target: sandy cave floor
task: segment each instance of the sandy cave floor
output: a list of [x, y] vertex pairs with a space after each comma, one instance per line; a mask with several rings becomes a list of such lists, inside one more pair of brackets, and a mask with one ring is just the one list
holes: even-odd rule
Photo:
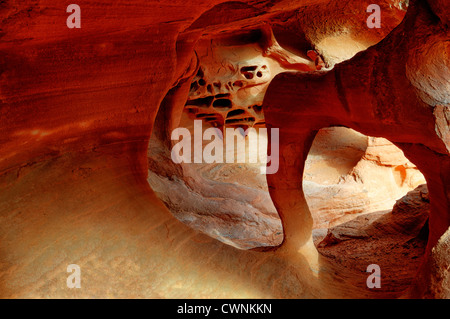
[[[37, 163], [2, 174], [0, 183], [0, 297], [5, 298], [242, 298], [319, 298], [336, 297], [340, 298], [393, 297], [399, 295], [388, 291], [374, 292], [366, 288], [367, 273], [352, 271], [319, 255], [312, 242], [296, 254], [289, 254], [281, 249], [274, 252], [259, 252], [238, 250], [191, 229], [175, 219], [155, 196], [144, 179], [132, 171], [133, 161], [111, 148], [105, 148], [94, 153], [74, 154]], [[82, 289], [67, 289], [67, 264], [79, 264], [82, 272]]]

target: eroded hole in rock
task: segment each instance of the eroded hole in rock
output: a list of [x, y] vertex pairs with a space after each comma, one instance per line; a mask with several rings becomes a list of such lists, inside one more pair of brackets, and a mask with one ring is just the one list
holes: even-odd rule
[[232, 104], [232, 102], [228, 99], [218, 99], [213, 102], [213, 107], [218, 108], [227, 109], [231, 108]]
[[313, 240], [320, 254], [356, 274], [371, 264], [378, 264], [383, 271], [382, 276], [383, 284], [380, 292], [401, 292], [408, 288], [417, 272], [428, 238], [428, 227], [429, 205], [428, 192], [425, 179], [416, 166], [407, 159], [401, 150], [385, 139], [365, 136], [352, 130], [344, 128], [329, 128], [319, 131], [307, 158], [303, 182], [304, 193], [314, 221]]
[[[168, 176], [162, 175], [155, 170], [150, 169], [148, 180], [152, 188], [176, 217], [188, 225], [226, 243], [241, 249], [279, 246], [283, 241], [283, 232], [281, 221], [269, 195], [266, 176], [260, 172], [267, 157], [267, 137], [255, 130], [265, 127], [264, 112], [262, 106], [264, 95], [271, 80], [275, 75], [286, 70], [310, 69], [317, 70], [314, 61], [295, 56], [278, 46], [274, 39], [262, 41], [263, 33], [260, 29], [237, 33], [235, 32], [200, 40], [195, 48], [198, 59], [198, 70], [192, 80], [182, 116], [178, 127], [188, 129], [193, 138], [195, 134], [195, 120], [201, 120], [203, 135], [207, 129], [215, 128], [225, 136], [219, 142], [226, 140], [226, 128], [245, 129], [256, 128], [238, 135], [244, 139], [245, 161], [226, 162], [230, 152], [237, 159], [241, 150], [237, 147], [229, 150], [223, 142], [223, 160], [219, 162], [207, 163], [192, 155], [192, 162], [177, 164], [176, 168], [168, 169]], [[164, 162], [171, 165], [167, 149], [164, 161], [158, 157], [163, 152], [157, 139], [152, 137], [149, 154], [150, 166], [153, 157], [159, 163]], [[255, 137], [258, 141], [257, 154], [250, 154], [249, 141]], [[203, 149], [218, 138], [214, 138], [202, 141]], [[281, 56], [288, 57], [291, 64], [276, 60]], [[181, 167], [184, 176], [172, 174]], [[254, 155], [258, 160], [253, 163], [248, 160]], [[269, 50], [265, 45], [270, 42], [272, 46]]]
[[254, 122], [255, 122], [255, 118], [251, 117], [243, 117], [245, 118], [233, 119], [227, 119], [225, 122], [225, 124], [242, 125], [246, 125], [253, 126]]
[[[186, 104], [194, 116], [196, 112], [203, 113], [203, 108], [209, 108], [209, 113], [218, 113], [218, 121], [213, 125], [222, 128], [225, 123], [236, 126], [249, 127], [261, 127], [265, 125], [262, 103], [265, 92], [271, 80], [278, 73], [288, 70], [314, 71], [318, 68], [314, 60], [295, 55], [279, 46], [271, 32], [257, 29], [238, 33], [228, 33], [199, 41], [195, 49], [198, 57], [200, 66], [192, 82]], [[238, 108], [245, 111], [240, 118], [236, 118]], [[209, 101], [204, 99], [213, 99], [212, 105], [202, 102]], [[306, 50], [311, 50], [311, 47], [306, 47], [303, 56], [307, 57]], [[195, 109], [195, 104], [199, 104], [199, 110]], [[267, 43], [271, 43], [269, 48]]]
[[212, 97], [204, 97], [206, 98], [201, 98], [195, 99], [188, 101], [186, 105], [188, 108], [191, 107], [196, 107], [204, 109], [205, 108], [209, 108], [213, 102], [214, 98]]
[[236, 110], [234, 110], [227, 113], [226, 117], [229, 118], [243, 114], [247, 113], [244, 111], [246, 110], [238, 109]]
[[[177, 218], [190, 226], [226, 243], [241, 249], [278, 246], [283, 241], [283, 231], [280, 220], [269, 194], [265, 175], [260, 174], [261, 161], [254, 163], [225, 163], [225, 157], [231, 151], [223, 148], [223, 163], [205, 163], [198, 159], [169, 169], [166, 175], [149, 170], [149, 184]], [[195, 49], [199, 64], [197, 73], [192, 79], [179, 126], [188, 129], [194, 137], [194, 120], [202, 120], [202, 133], [213, 126], [223, 133], [227, 127], [248, 129], [265, 127], [264, 111], [261, 104], [270, 81], [279, 73], [288, 70], [301, 72], [314, 71], [323, 67], [320, 56], [309, 47], [302, 55], [310, 57], [309, 60], [284, 50], [274, 41], [260, 41], [262, 36], [250, 37], [244, 32], [206, 38], [199, 41]], [[360, 215], [381, 209], [382, 203], [369, 202], [376, 196], [367, 189], [383, 190], [373, 183], [365, 184], [358, 180], [361, 176], [351, 175], [354, 169], [366, 154], [370, 138], [345, 129], [327, 129], [332, 133], [326, 134], [327, 130], [322, 130], [324, 147], [313, 153], [317, 161], [308, 160], [305, 172], [304, 189], [315, 218], [314, 239], [323, 240], [329, 228], [343, 223]], [[406, 162], [391, 167], [392, 181], [395, 185], [395, 192], [386, 191], [392, 198], [384, 199], [385, 209], [392, 208], [394, 201], [413, 188], [408, 182], [409, 166]], [[327, 207], [326, 200], [335, 199], [342, 195], [341, 201], [333, 207]], [[328, 180], [318, 181], [310, 176], [327, 176]], [[315, 207], [311, 203], [321, 201], [325, 195], [325, 201]], [[202, 140], [204, 149], [212, 140]], [[272, 43], [270, 50], [262, 43]], [[172, 172], [181, 169], [183, 173], [178, 175]], [[244, 134], [247, 141], [251, 135]], [[249, 154], [247, 143], [245, 153]], [[150, 150], [153, 154], [161, 151]], [[281, 55], [284, 61], [278, 61]], [[424, 182], [422, 178], [417, 185]]]

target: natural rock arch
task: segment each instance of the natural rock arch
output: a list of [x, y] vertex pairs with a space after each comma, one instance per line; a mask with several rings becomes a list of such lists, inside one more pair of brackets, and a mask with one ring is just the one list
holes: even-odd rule
[[[266, 122], [269, 127], [284, 127], [280, 134], [280, 168], [279, 173], [268, 177], [269, 191], [282, 220], [285, 233], [285, 249], [295, 250], [308, 242], [311, 236], [312, 220], [303, 193], [301, 183], [297, 177], [303, 173], [304, 163], [316, 132], [323, 127], [340, 125], [352, 128], [367, 135], [384, 137], [394, 142], [423, 173], [428, 181], [431, 202], [430, 231], [426, 257], [450, 225], [450, 180], [448, 142], [440, 136], [437, 129], [436, 106], [447, 102], [434, 95], [434, 105], [426, 104], [419, 96], [426, 92], [427, 88], [416, 88], [408, 77], [408, 72], [415, 74], [420, 66], [415, 64], [423, 49], [430, 49], [448, 37], [445, 21], [441, 20], [431, 11], [426, 2], [418, 0], [412, 4], [403, 22], [380, 43], [357, 55], [350, 60], [337, 65], [330, 71], [324, 74], [313, 75], [293, 74], [280, 74], [271, 82], [263, 104], [266, 116]], [[439, 51], [441, 55], [435, 57], [444, 70], [448, 70], [448, 62], [443, 51]], [[421, 276], [428, 277], [427, 261], [421, 269]], [[415, 287], [419, 293], [423, 293], [423, 281]]]

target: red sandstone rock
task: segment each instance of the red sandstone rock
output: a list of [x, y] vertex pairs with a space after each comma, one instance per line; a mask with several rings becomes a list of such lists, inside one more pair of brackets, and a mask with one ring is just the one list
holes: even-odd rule
[[[9, 298], [38, 297], [258, 297], [270, 298], [381, 297], [364, 286], [366, 276], [338, 266], [315, 250], [311, 240], [313, 222], [302, 189], [302, 172], [309, 148], [318, 129], [333, 125], [351, 127], [367, 135], [384, 137], [395, 143], [426, 177], [430, 194], [430, 239], [411, 296], [448, 297], [448, 241], [450, 168], [448, 138], [448, 13], [448, 3], [442, 0], [414, 1], [401, 25], [391, 32], [404, 15], [400, 1], [384, 1], [381, 6], [389, 14], [383, 17], [386, 27], [379, 30], [368, 30], [365, 23], [367, 3], [317, 0], [240, 2], [198, 1], [153, 2], [134, 0], [108, 2], [94, 1], [82, 5], [82, 29], [69, 29], [65, 26], [67, 2], [61, 1], [29, 3], [6, 2], [1, 4], [0, 81], [0, 296]], [[168, 132], [178, 125], [197, 66], [193, 51], [198, 39], [236, 30], [261, 28], [265, 24], [273, 25], [282, 48], [293, 33], [298, 36], [290, 50], [305, 52], [314, 48], [330, 67], [375, 44], [368, 49], [325, 73], [306, 75], [289, 73], [277, 76], [271, 84], [264, 102], [265, 118], [269, 126], [282, 127], [280, 172], [268, 178], [270, 194], [283, 222], [285, 240], [278, 250], [263, 252], [237, 250], [196, 232], [176, 220], [154, 195], [146, 180], [148, 168], [156, 170], [165, 178], [184, 178], [183, 168], [167, 161]], [[66, 264], [77, 263], [84, 269], [83, 290], [71, 291], [65, 286]], [[157, 136], [156, 156], [147, 159], [148, 143], [152, 132]], [[395, 290], [383, 295], [396, 298], [400, 292]]]
[[383, 269], [390, 269], [386, 274], [381, 273], [382, 283], [379, 293], [406, 290], [409, 286], [419, 268], [426, 244], [428, 231], [429, 201], [426, 185], [421, 185], [398, 201], [391, 212], [380, 212], [363, 215], [351, 221], [332, 228], [328, 232], [326, 236], [318, 245], [320, 252], [346, 268], [363, 271], [369, 264], [377, 264]]
[[[423, 1], [416, 1], [409, 9], [404, 21], [380, 43], [356, 55], [353, 59], [337, 65], [330, 72], [314, 75], [292, 74], [282, 74], [277, 76], [270, 85], [264, 101], [266, 124], [271, 127], [283, 126], [284, 130], [280, 140], [280, 151], [282, 158], [279, 173], [274, 176], [268, 176], [269, 189], [275, 205], [282, 219], [285, 232], [285, 246], [290, 242], [294, 249], [309, 239], [307, 234], [311, 229], [311, 215], [306, 207], [301, 183], [295, 177], [303, 173], [306, 156], [316, 132], [323, 127], [340, 125], [350, 127], [369, 136], [380, 136], [388, 139], [402, 149], [406, 157], [419, 168], [427, 180], [430, 193], [431, 210], [429, 223], [430, 231], [426, 255], [426, 259], [440, 236], [448, 229], [450, 222], [450, 199], [448, 194], [450, 158], [444, 139], [435, 129], [436, 122], [433, 112], [435, 104], [441, 103], [441, 97], [430, 90], [430, 86], [419, 87], [412, 79], [411, 74], [417, 75], [419, 79], [426, 73], [431, 78], [423, 80], [424, 84], [439, 80], [447, 72], [446, 65], [449, 60], [441, 59], [437, 62], [442, 66], [441, 73], [427, 73], [428, 64], [415, 57], [422, 54], [423, 50], [430, 49], [448, 39], [448, 32]], [[429, 270], [425, 266], [420, 269], [429, 283]], [[415, 63], [410, 63], [403, 56], [409, 56]], [[444, 123], [442, 131], [449, 131]], [[293, 106], [291, 101], [302, 101], [297, 103]], [[314, 108], [304, 107], [314, 105]]]

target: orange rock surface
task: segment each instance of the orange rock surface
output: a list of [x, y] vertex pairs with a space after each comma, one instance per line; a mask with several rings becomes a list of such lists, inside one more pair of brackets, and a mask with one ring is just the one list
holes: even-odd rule
[[[0, 298], [395, 298], [402, 297], [449, 298], [448, 284], [450, 207], [449, 80], [448, 3], [444, 0], [413, 1], [381, 0], [383, 28], [369, 30], [366, 25], [368, 1], [349, 3], [337, 0], [298, 0], [225, 2], [211, 0], [189, 1], [92, 1], [81, 4], [81, 29], [68, 29], [65, 0], [44, 1], [2, 1], [0, 7]], [[376, 163], [391, 174], [394, 183], [419, 183], [411, 177], [418, 168], [426, 180], [429, 193], [429, 234], [419, 262], [406, 276], [395, 277], [396, 267], [383, 269], [390, 283], [390, 289], [370, 289], [366, 286], [367, 272], [365, 263], [338, 264], [330, 256], [339, 252], [320, 252], [313, 243], [313, 221], [303, 188], [305, 162], [318, 130], [341, 125], [382, 140], [372, 140], [363, 152], [359, 176], [370, 176], [367, 164]], [[276, 39], [279, 47], [265, 54], [276, 56], [282, 65], [294, 64], [297, 70], [278, 74], [269, 84], [262, 105], [266, 126], [280, 128], [280, 170], [266, 177], [271, 204], [254, 187], [239, 195], [223, 181], [203, 185], [193, 166], [179, 166], [170, 161], [170, 131], [179, 125], [199, 64], [195, 52], [197, 44], [225, 33], [230, 34], [257, 29], [274, 36], [262, 39], [266, 48]], [[264, 210], [271, 219], [261, 220], [273, 229], [282, 228], [283, 235], [270, 241], [265, 249], [244, 250], [228, 245], [182, 223], [167, 208], [148, 184], [150, 177], [179, 181], [204, 197], [216, 193], [243, 206], [253, 195], [255, 219]], [[68, 264], [78, 264], [82, 272], [82, 289], [69, 289], [66, 284]], [[310, 66], [304, 69], [285, 53], [286, 49]], [[258, 235], [253, 228], [242, 228], [250, 233], [241, 243], [248, 245], [249, 236]], [[408, 161], [399, 155], [384, 138], [402, 150]], [[381, 260], [389, 265], [389, 255]], [[353, 248], [362, 246], [356, 239]]]

